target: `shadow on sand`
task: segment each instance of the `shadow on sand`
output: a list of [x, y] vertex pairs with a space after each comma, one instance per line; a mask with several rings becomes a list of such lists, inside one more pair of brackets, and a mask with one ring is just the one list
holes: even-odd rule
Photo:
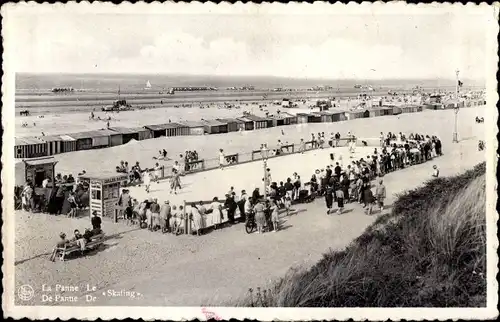
[[[122, 239], [124, 234], [139, 230], [141, 228], [135, 228], [129, 230], [117, 233], [110, 235], [106, 235], [104, 238], [104, 243], [96, 249], [84, 252], [84, 256], [97, 253], [98, 252], [109, 248], [117, 245], [117, 243], [111, 244], [106, 244], [107, 241], [114, 239]], [[52, 253], [52, 249], [51, 251], [39, 254], [28, 258], [15, 261], [14, 265], [16, 266], [35, 259], [46, 256], [49, 257]], [[75, 255], [77, 254], [65, 258], [70, 259], [81, 257], [81, 255]]]

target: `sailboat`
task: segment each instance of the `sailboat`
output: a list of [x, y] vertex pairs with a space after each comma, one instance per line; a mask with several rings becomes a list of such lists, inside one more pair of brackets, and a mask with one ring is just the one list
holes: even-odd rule
[[145, 90], [146, 89], [151, 89], [152, 86], [151, 85], [150, 81], [148, 80], [146, 84]]

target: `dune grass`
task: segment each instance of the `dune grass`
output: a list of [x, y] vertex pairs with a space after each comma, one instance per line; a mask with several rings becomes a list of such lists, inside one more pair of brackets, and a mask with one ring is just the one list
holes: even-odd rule
[[400, 194], [393, 206], [392, 212], [382, 216], [348, 247], [343, 251], [325, 253], [323, 259], [308, 270], [293, 268], [269, 290], [249, 290], [249, 294], [235, 305], [244, 306], [303, 307], [482, 307], [486, 305], [486, 265], [485, 208], [486, 204], [485, 187], [485, 162], [463, 174], [449, 178], [439, 178], [428, 182], [422, 187]]

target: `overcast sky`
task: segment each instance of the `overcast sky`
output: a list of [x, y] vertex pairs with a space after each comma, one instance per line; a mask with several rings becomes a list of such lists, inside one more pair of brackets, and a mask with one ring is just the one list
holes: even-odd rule
[[464, 78], [481, 79], [485, 73], [487, 21], [484, 16], [467, 13], [465, 9], [429, 15], [415, 14], [394, 15], [384, 14], [369, 15], [309, 14], [280, 15], [259, 13], [234, 15], [220, 14], [99, 14], [51, 13], [23, 14], [10, 17], [10, 34], [15, 47], [16, 72], [99, 72], [208, 74], [227, 75], [269, 75], [291, 77], [330, 78], [453, 78], [458, 67]]

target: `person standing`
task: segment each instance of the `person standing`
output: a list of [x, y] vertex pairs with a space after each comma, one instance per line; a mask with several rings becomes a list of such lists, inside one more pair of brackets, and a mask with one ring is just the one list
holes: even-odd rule
[[257, 202], [253, 209], [255, 213], [255, 219], [257, 226], [257, 233], [262, 233], [263, 231], [263, 229], [266, 223], [265, 212], [264, 214], [265, 207], [263, 203], [261, 202]]
[[212, 213], [213, 219], [214, 229], [218, 229], [219, 225], [221, 225], [223, 220], [222, 207], [217, 197], [214, 197], [210, 207], [212, 209]]
[[191, 219], [193, 223], [194, 229], [194, 230], [198, 236], [201, 234], [201, 231], [203, 227], [202, 218], [198, 208], [195, 203], [192, 203], [191, 206]]
[[163, 203], [160, 209], [160, 224], [161, 232], [164, 233], [168, 231], [169, 229], [169, 218], [171, 215], [171, 208], [168, 200]]
[[228, 218], [228, 220], [230, 224], [234, 224], [234, 213], [236, 209], [236, 204], [234, 198], [235, 197], [231, 194], [229, 193], [225, 195], [226, 198], [225, 203], [225, 207], [227, 212]]
[[198, 207], [197, 207], [201, 217], [201, 226], [202, 228], [206, 228], [206, 214], [207, 210], [202, 201], [200, 201]]
[[240, 220], [241, 222], [245, 222], [246, 215], [245, 208], [245, 203], [247, 202], [248, 196], [245, 190], [242, 190], [241, 193], [240, 197], [237, 203], [240, 214]]
[[366, 207], [365, 213], [366, 213], [369, 215], [373, 214], [372, 213], [372, 209], [374, 201], [374, 197], [369, 183], [365, 183], [365, 188], [363, 192], [363, 195], [364, 203]]
[[301, 139], [300, 142], [299, 147], [299, 151], [302, 155], [305, 151], [305, 144], [304, 139]]
[[287, 197], [291, 200], [293, 199], [293, 194], [294, 186], [291, 180], [291, 178], [287, 178], [286, 183], [284, 185], [285, 192]]
[[100, 217], [98, 216], [97, 211], [94, 210], [92, 214], [94, 216], [91, 219], [91, 224], [93, 228], [93, 230], [100, 230], [101, 228], [102, 221]]
[[219, 153], [219, 166], [221, 170], [223, 170], [225, 165], [225, 156], [222, 148], [221, 150], [220, 148]]
[[380, 211], [383, 211], [384, 207], [384, 201], [386, 197], [386, 188], [384, 184], [382, 179], [380, 179], [379, 182], [379, 184], [376, 189], [376, 197], [378, 205], [380, 209]]
[[161, 227], [160, 218], [160, 206], [158, 203], [158, 199], [157, 201], [156, 197], [151, 205], [152, 226], [152, 230], [155, 231], [159, 228], [157, 227]]
[[148, 194], [149, 192], [151, 179], [150, 174], [148, 169], [145, 169], [145, 170], [143, 174], [143, 183], [145, 187], [145, 190]]
[[77, 206], [75, 197], [75, 193], [72, 191], [71, 190], [68, 197], [68, 201], [70, 205], [70, 211], [69, 211], [67, 216], [71, 218], [72, 217], [77, 217]]
[[180, 172], [176, 171], [173, 169], [170, 186], [170, 193], [174, 192], [174, 194], [177, 194], [177, 188], [181, 189], [180, 178]]
[[253, 204], [252, 197], [248, 197], [246, 200], [244, 205], [245, 221], [250, 218], [252, 214]]
[[279, 207], [276, 200], [272, 200], [271, 203], [271, 218], [273, 226], [273, 232], [277, 232], [279, 229]]
[[161, 176], [161, 171], [162, 167], [158, 164], [160, 163], [156, 163], [154, 169], [154, 181], [157, 183], [159, 183], [159, 180]]
[[337, 162], [335, 167], [334, 169], [335, 175], [338, 181], [340, 178], [340, 177], [342, 170], [338, 162]]
[[344, 194], [341, 188], [339, 186], [336, 192], [337, 205], [338, 207], [337, 214], [339, 214], [339, 215], [343, 212], [344, 206]]
[[327, 209], [327, 215], [329, 215], [331, 211], [333, 204], [333, 186], [329, 183], [328, 182], [325, 188], [325, 201]]

